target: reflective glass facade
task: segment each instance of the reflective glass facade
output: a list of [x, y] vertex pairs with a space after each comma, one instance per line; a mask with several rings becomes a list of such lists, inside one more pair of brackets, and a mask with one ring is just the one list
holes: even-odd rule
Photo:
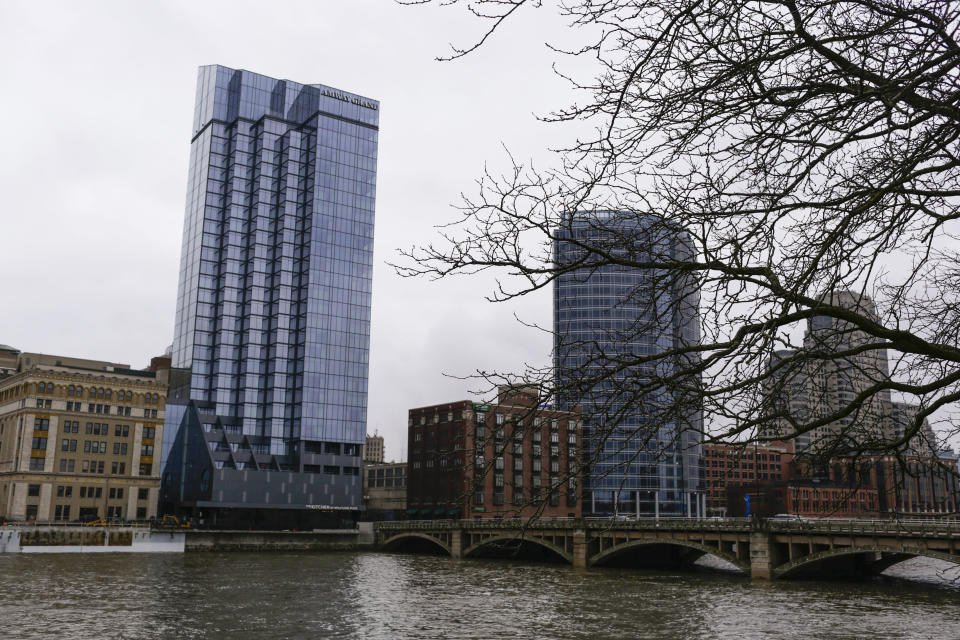
[[622, 513], [692, 515], [702, 512], [705, 503], [700, 482], [700, 427], [703, 419], [696, 402], [680, 402], [674, 391], [649, 388], [650, 379], [668, 377], [681, 366], [678, 360], [663, 359], [647, 364], [622, 362], [640, 356], [652, 356], [673, 349], [700, 344], [698, 291], [686, 281], [662, 271], [611, 264], [596, 252], [633, 261], [679, 259], [691, 252], [687, 234], [670, 228], [662, 220], [617, 212], [580, 213], [556, 232], [553, 257], [556, 265], [584, 264], [561, 275], [554, 282], [554, 365], [563, 409], [579, 404], [582, 410], [585, 483], [583, 514]]
[[[214, 469], [275, 470], [343, 476], [343, 468], [360, 467], [359, 452], [366, 433], [367, 385], [379, 103], [370, 99], [319, 84], [306, 85], [215, 65], [200, 68], [193, 130], [173, 350], [173, 366], [185, 372], [186, 380], [178, 395], [183, 404], [193, 403], [204, 430], [240, 436], [251, 455], [212, 456]], [[167, 412], [177, 423], [163, 443], [167, 461], [185, 410]], [[359, 505], [361, 489], [358, 476], [355, 492], [338, 497], [338, 505]]]

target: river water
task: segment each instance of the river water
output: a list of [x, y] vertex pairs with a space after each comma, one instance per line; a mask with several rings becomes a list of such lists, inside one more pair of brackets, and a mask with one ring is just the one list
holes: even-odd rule
[[800, 639], [960, 639], [960, 588], [950, 578], [960, 578], [955, 571], [939, 575], [933, 561], [913, 560], [899, 571], [920, 581], [885, 578], [867, 582], [762, 582], [727, 574], [606, 568], [579, 571], [564, 565], [526, 563], [509, 560], [454, 560], [436, 556], [364, 553], [193, 553], [185, 554], [146, 554], [0, 555], [0, 638], [296, 638], [607, 639], [765, 638]]

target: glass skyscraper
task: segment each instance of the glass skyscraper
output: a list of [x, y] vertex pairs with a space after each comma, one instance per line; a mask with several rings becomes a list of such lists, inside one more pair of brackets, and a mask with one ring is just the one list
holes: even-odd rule
[[193, 130], [173, 348], [174, 373], [163, 444], [162, 508], [216, 526], [307, 526], [351, 519], [361, 503], [360, 451], [366, 434], [368, 361], [379, 102], [321, 84], [306, 85], [215, 65], [200, 67]]
[[[584, 514], [695, 515], [703, 513], [705, 503], [701, 482], [701, 437], [702, 413], [695, 395], [700, 376], [687, 372], [697, 359], [695, 355], [660, 356], [676, 350], [700, 345], [699, 293], [691, 278], [662, 269], [641, 269], [616, 262], [662, 262], [691, 256], [692, 247], [688, 234], [657, 217], [615, 211], [597, 211], [576, 213], [555, 230], [554, 263], [561, 270], [554, 282], [554, 363], [558, 400], [562, 409], [580, 404], [583, 418]], [[672, 380], [670, 385], [658, 384], [662, 380]]]

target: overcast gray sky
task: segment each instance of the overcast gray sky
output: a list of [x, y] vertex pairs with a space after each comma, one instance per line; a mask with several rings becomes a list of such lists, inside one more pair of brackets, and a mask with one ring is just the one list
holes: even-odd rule
[[549, 292], [514, 306], [493, 305], [482, 300], [490, 285], [481, 278], [464, 278], [440, 283], [399, 279], [384, 262], [396, 259], [396, 249], [431, 239], [434, 225], [450, 220], [460, 191], [470, 192], [485, 163], [504, 166], [503, 142], [521, 159], [542, 158], [559, 133], [533, 118], [569, 100], [568, 88], [550, 73], [551, 54], [543, 47], [553, 11], [531, 12], [508, 24], [491, 46], [455, 63], [437, 63], [433, 57], [448, 52], [448, 42], [465, 43], [480, 27], [458, 9], [399, 7], [389, 0], [350, 0], [246, 2], [21, 2], [0, 2], [0, 77], [2, 81], [0, 179], [2, 190], [0, 266], [5, 277], [0, 341], [23, 350], [124, 362], [139, 368], [171, 344], [197, 66], [217, 63], [303, 83], [322, 83], [381, 100], [368, 426], [386, 436], [387, 456], [398, 460], [405, 455], [407, 409], [466, 397], [473, 385], [444, 376], [485, 368], [507, 369], [548, 361], [550, 337], [519, 325], [512, 316], [549, 325], [551, 303]]

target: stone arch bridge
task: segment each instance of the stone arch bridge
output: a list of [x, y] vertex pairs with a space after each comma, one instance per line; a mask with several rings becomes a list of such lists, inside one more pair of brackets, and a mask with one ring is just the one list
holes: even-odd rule
[[627, 557], [640, 566], [679, 566], [690, 564], [706, 553], [726, 560], [748, 575], [765, 580], [795, 577], [849, 577], [874, 575], [899, 562], [921, 555], [960, 564], [960, 521], [843, 520], [837, 519], [794, 520], [701, 519], [661, 518], [623, 521], [600, 519], [506, 519], [387, 522], [376, 523], [376, 547], [386, 550], [417, 546], [459, 558], [481, 555], [493, 549], [518, 551], [525, 547], [582, 568], [611, 564]]

